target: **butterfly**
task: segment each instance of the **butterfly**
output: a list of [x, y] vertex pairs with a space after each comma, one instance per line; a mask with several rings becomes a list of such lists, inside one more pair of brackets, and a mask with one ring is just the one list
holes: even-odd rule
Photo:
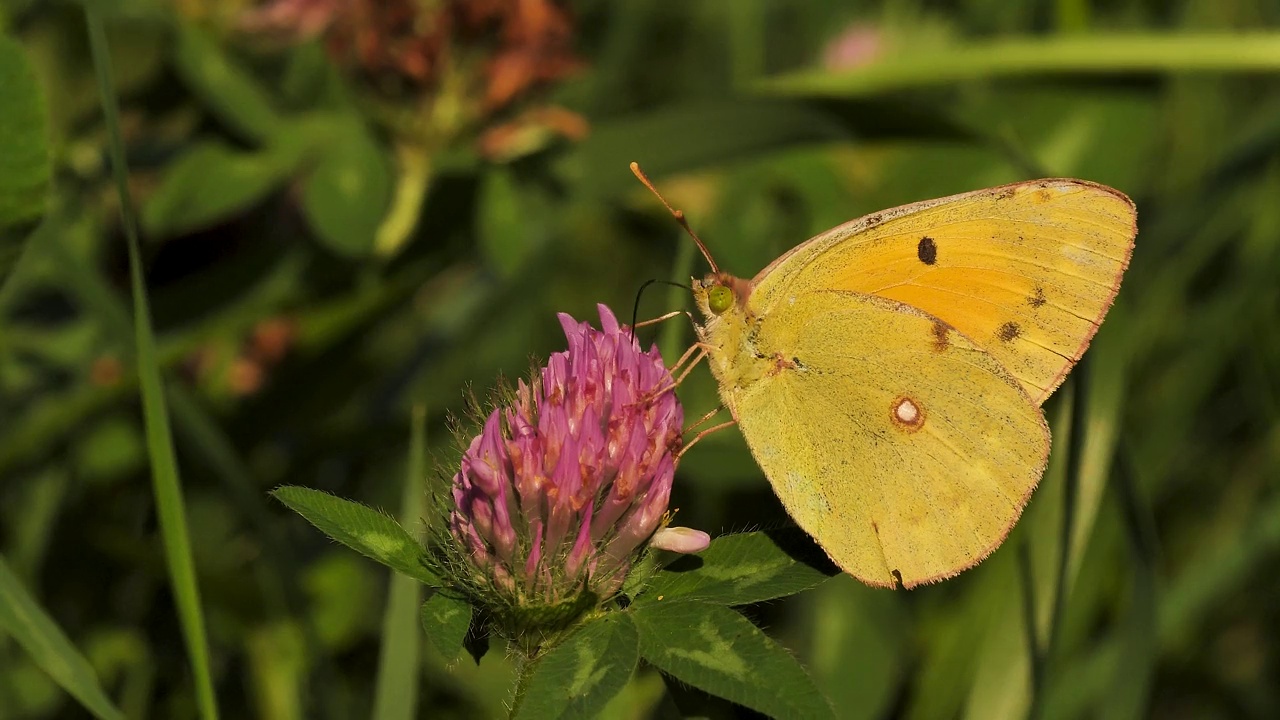
[[[1135, 204], [1121, 191], [1085, 180], [1044, 178], [905, 205], [850, 221], [796, 246], [748, 281], [719, 270], [701, 241], [690, 231], [713, 270], [692, 284], [695, 301], [705, 320], [697, 328], [699, 353], [705, 353], [723, 402], [788, 513], [844, 571], [870, 585], [908, 588], [949, 578], [979, 563], [999, 546], [1015, 524], [1046, 468], [1051, 439], [1041, 406], [1080, 359], [1113, 302], [1130, 259], [1137, 230]], [[654, 190], [635, 164], [632, 171]]]

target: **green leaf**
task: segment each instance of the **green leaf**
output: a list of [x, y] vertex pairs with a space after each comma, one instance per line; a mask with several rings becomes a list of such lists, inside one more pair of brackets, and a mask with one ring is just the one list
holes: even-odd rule
[[423, 630], [434, 647], [447, 659], [451, 660], [456, 657], [461, 649], [471, 623], [473, 613], [471, 605], [464, 600], [437, 591], [422, 604], [420, 615]]
[[634, 610], [633, 620], [640, 632], [640, 651], [645, 660], [677, 679], [710, 693], [778, 718], [811, 718], [834, 717], [832, 709], [809, 675], [794, 657], [737, 612], [720, 606], [698, 601], [679, 600], [652, 604]]
[[332, 140], [321, 148], [323, 153], [315, 167], [305, 180], [303, 190], [303, 210], [312, 228], [321, 240], [334, 252], [349, 257], [364, 256], [373, 251], [378, 230], [390, 204], [392, 185], [389, 165], [384, 151], [358, 119], [341, 119], [333, 131]]
[[838, 572], [805, 534], [796, 527], [784, 530], [735, 534], [718, 537], [702, 553], [682, 557], [657, 573], [651, 583], [636, 600], [636, 605], [646, 605], [677, 598], [702, 600], [723, 605], [739, 605], [782, 597], [815, 587]]
[[442, 583], [424, 564], [425, 556], [423, 548], [402, 526], [389, 516], [359, 503], [339, 498], [328, 493], [295, 486], [284, 486], [270, 493], [333, 539], [364, 555], [430, 586], [437, 587]]
[[634, 671], [639, 657], [637, 630], [626, 615], [614, 612], [585, 623], [565, 640], [536, 661], [523, 687], [519, 689], [514, 718], [595, 718], [609, 701], [626, 686]]
[[174, 61], [177, 71], [189, 87], [223, 123], [246, 139], [262, 142], [279, 131], [281, 120], [268, 95], [248, 71], [230, 59], [207, 33], [189, 24], [179, 24]]
[[205, 142], [194, 145], [169, 167], [161, 183], [143, 210], [142, 219], [147, 233], [155, 235], [174, 235], [210, 226], [248, 209], [282, 184], [296, 164], [297, 158], [283, 152], [239, 152], [219, 142]]
[[103, 690], [91, 666], [72, 644], [53, 620], [26, 590], [0, 555], [0, 631], [13, 637], [30, 655], [34, 662], [96, 717], [111, 720], [123, 720], [124, 716], [112, 703]]
[[8, 38], [0, 37], [0, 159], [0, 286], [8, 278], [20, 256], [28, 231], [46, 211], [51, 171], [46, 112], [42, 96], [35, 75], [20, 46]]

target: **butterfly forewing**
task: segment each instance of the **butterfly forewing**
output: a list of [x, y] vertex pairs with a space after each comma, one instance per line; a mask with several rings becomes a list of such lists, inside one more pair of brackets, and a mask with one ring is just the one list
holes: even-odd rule
[[818, 236], [779, 259], [756, 278], [752, 301], [765, 314], [784, 298], [821, 289], [851, 290], [898, 300], [943, 319], [989, 352], [1019, 380], [1037, 405], [1046, 399], [1080, 358], [1113, 301], [1131, 254], [1136, 228], [1136, 212], [1130, 199], [1111, 188], [1079, 180], [1038, 180], [923, 202], [860, 218]]

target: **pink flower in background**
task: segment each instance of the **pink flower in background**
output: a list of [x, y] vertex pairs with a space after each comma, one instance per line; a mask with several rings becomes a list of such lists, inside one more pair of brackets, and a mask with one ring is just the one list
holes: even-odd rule
[[823, 65], [826, 69], [835, 71], [851, 69], [871, 64], [881, 56], [886, 48], [882, 31], [874, 25], [855, 23], [847, 27], [828, 43], [823, 54]]
[[343, 0], [274, 0], [244, 12], [240, 19], [240, 27], [247, 32], [275, 34], [298, 40], [314, 38], [326, 32], [339, 14]]
[[[530, 385], [520, 381], [509, 403], [489, 413], [481, 433], [469, 443], [453, 481], [449, 531], [465, 556], [471, 584], [495, 587], [512, 605], [553, 605], [576, 600], [585, 589], [601, 602], [617, 593], [634, 559], [664, 522], [682, 433], [683, 413], [670, 376], [655, 346], [645, 353], [606, 307], [600, 304], [600, 331], [561, 313], [560, 321], [568, 341], [568, 351], [554, 354]], [[672, 545], [678, 551], [698, 551], [707, 545], [696, 541]]]

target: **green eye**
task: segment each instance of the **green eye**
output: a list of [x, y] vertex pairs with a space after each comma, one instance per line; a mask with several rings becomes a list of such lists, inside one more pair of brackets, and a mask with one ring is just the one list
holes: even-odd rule
[[722, 314], [733, 306], [733, 293], [728, 287], [721, 285], [717, 285], [709, 290], [708, 297], [708, 305], [710, 310], [717, 315]]

